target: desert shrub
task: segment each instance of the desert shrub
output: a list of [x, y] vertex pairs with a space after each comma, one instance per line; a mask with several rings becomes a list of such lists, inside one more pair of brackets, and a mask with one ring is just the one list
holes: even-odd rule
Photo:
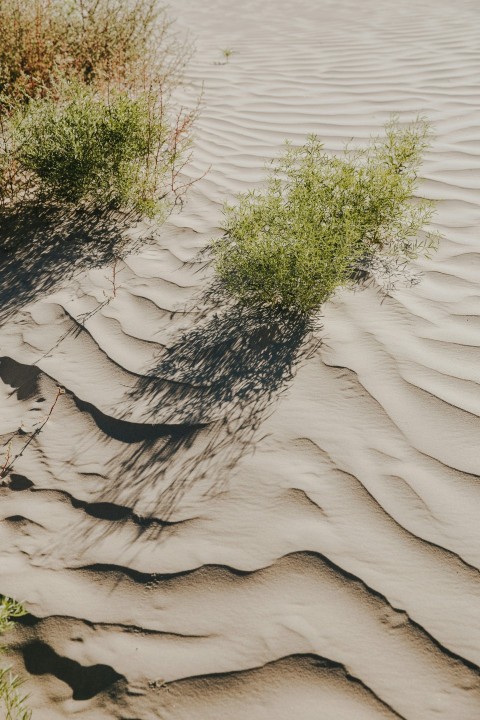
[[264, 189], [243, 194], [236, 205], [225, 205], [224, 236], [212, 243], [211, 248], [218, 280], [222, 289], [243, 304], [275, 306], [304, 313], [315, 311], [340, 287], [351, 286], [373, 275], [386, 286], [399, 272], [403, 273], [409, 261], [434, 248], [437, 241], [435, 234], [421, 231], [433, 213], [432, 202], [414, 197], [422, 154], [429, 141], [429, 125], [421, 119], [403, 129], [395, 119], [386, 125], [384, 138], [373, 139], [365, 149], [357, 150], [345, 149], [343, 156], [333, 156], [325, 152], [319, 139], [312, 135], [302, 147], [287, 146], [282, 156], [274, 164]]
[[31, 193], [31, 178], [29, 174], [24, 172], [18, 160], [19, 130], [20, 115], [16, 112], [10, 116], [0, 113], [0, 211], [3, 216], [16, 204], [21, 204]]
[[76, 83], [63, 92], [60, 100], [50, 96], [33, 100], [3, 118], [0, 142], [0, 202], [5, 212], [28, 200], [40, 199], [44, 203], [82, 203], [91, 207], [113, 207], [151, 217], [161, 217], [182, 194], [185, 188], [178, 179], [181, 168], [187, 159], [193, 113], [178, 113], [172, 116], [160, 95], [153, 91], [132, 96], [123, 91], [112, 91], [107, 97], [84, 85]]
[[[30, 720], [31, 716], [31, 711], [27, 708], [26, 703], [27, 697], [21, 692], [22, 681], [18, 676], [14, 675], [9, 667], [0, 667], [0, 707], [3, 711], [3, 717], [7, 720]], [[20, 604], [8, 598], [0, 597], [0, 636], [13, 628], [13, 620], [26, 614], [26, 612]]]
[[186, 47], [171, 30], [171, 24], [156, 0], [0, 0], [0, 209], [3, 225], [23, 212], [26, 205], [75, 203], [97, 209], [114, 208], [162, 220], [173, 203], [179, 203], [191, 182], [182, 186], [181, 171], [189, 157], [190, 131], [196, 113], [179, 109], [172, 100], [171, 91], [178, 82], [188, 55]]
[[25, 98], [42, 96], [51, 91], [61, 79], [78, 79], [116, 85], [141, 81], [149, 85], [154, 81], [164, 85], [176, 82], [186, 59], [186, 48], [171, 31], [171, 25], [163, 8], [159, 8], [157, 0], [27, 0], [0, 0], [0, 92], [8, 97]]

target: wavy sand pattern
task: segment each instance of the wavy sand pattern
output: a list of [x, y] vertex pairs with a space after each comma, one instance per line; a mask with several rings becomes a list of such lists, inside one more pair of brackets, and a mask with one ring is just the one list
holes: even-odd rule
[[[109, 267], [80, 274], [40, 295], [17, 293], [1, 328], [1, 434], [5, 443], [20, 426], [26, 434], [47, 416], [59, 384], [65, 388], [44, 428], [15, 461], [12, 473], [0, 491], [0, 591], [24, 600], [34, 617], [15, 634], [15, 663], [27, 676], [35, 720], [138, 720], [292, 720], [477, 720], [480, 716], [480, 317], [479, 278], [480, 100], [477, 78], [480, 55], [478, 0], [364, 0], [261, 0], [177, 1], [179, 25], [198, 39], [186, 100], [193, 99], [204, 81], [204, 110], [199, 123], [192, 177], [211, 165], [211, 172], [194, 187], [188, 206], [157, 233], [156, 238], [118, 265], [118, 291], [113, 298]], [[287, 327], [289, 349], [275, 343], [265, 328], [252, 329], [249, 317], [200, 318], [194, 299], [207, 277], [197, 253], [218, 230], [223, 199], [262, 181], [264, 160], [274, 156], [285, 137], [297, 142], [316, 131], [332, 151], [376, 133], [393, 111], [404, 121], [426, 112], [435, 125], [436, 138], [422, 169], [422, 192], [439, 201], [436, 221], [445, 238], [435, 259], [422, 262], [423, 281], [380, 302], [374, 287], [358, 293], [341, 293], [325, 307], [320, 343], [297, 355], [302, 333]], [[10, 452], [19, 454], [27, 434], [14, 440]], [[222, 64], [222, 47], [234, 50], [228, 64]]]

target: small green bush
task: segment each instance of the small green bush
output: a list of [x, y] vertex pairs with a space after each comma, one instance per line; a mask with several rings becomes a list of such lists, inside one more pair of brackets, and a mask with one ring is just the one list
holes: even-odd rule
[[190, 132], [197, 111], [185, 112], [172, 101], [171, 91], [180, 80], [189, 52], [172, 31], [164, 9], [153, 0], [0, 0], [0, 210], [5, 227], [40, 202], [43, 208], [68, 204], [104, 211], [113, 209], [162, 220], [174, 203], [181, 201], [191, 182], [182, 183], [181, 170], [189, 158]]
[[240, 195], [238, 205], [224, 207], [224, 236], [212, 243], [211, 248], [218, 280], [222, 289], [245, 305], [273, 306], [308, 314], [318, 309], [338, 288], [352, 286], [370, 275], [389, 282], [412, 259], [436, 247], [437, 237], [432, 233], [419, 234], [434, 212], [432, 202], [413, 198], [416, 189], [417, 171], [429, 138], [429, 125], [422, 120], [403, 128], [393, 119], [387, 126], [383, 139], [374, 139], [364, 150], [345, 150], [343, 157], [328, 155], [317, 136], [310, 136], [306, 144], [300, 147], [287, 146], [283, 155], [274, 164], [265, 189]]
[[161, 217], [178, 196], [180, 188], [177, 178], [190, 142], [189, 135], [193, 113], [169, 117], [166, 104], [152, 92], [132, 97], [121, 91], [112, 92], [106, 97], [83, 85], [75, 84], [64, 91], [61, 101], [51, 96], [34, 100], [3, 118], [0, 142], [0, 201], [5, 211], [28, 199], [38, 199], [55, 204], [82, 203], [92, 207], [113, 207], [151, 217]]
[[[0, 707], [4, 712], [2, 716], [7, 720], [30, 720], [31, 716], [31, 711], [27, 708], [26, 703], [27, 697], [21, 693], [22, 680], [17, 676], [12, 673], [10, 667], [0, 668]], [[25, 615], [26, 612], [22, 605], [11, 599], [4, 597], [0, 597], [0, 635], [12, 629], [14, 619]]]

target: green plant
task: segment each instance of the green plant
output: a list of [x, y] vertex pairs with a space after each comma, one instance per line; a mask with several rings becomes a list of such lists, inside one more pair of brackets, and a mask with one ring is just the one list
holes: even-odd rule
[[28, 697], [21, 692], [23, 681], [17, 676], [13, 674], [9, 668], [0, 668], [0, 703], [3, 707], [5, 713], [4, 720], [29, 720], [32, 716], [31, 710], [26, 707], [26, 702]]
[[80, 79], [89, 83], [117, 85], [142, 82], [148, 86], [154, 81], [166, 86], [178, 80], [188, 54], [185, 47], [171, 31], [171, 23], [156, 0], [27, 0], [0, 0], [0, 92], [9, 97], [24, 98], [43, 96], [52, 90], [61, 79]]
[[238, 205], [224, 207], [224, 235], [210, 244], [219, 285], [227, 293], [246, 305], [274, 306], [307, 314], [314, 312], [340, 287], [352, 286], [372, 276], [386, 286], [400, 272], [404, 272], [407, 262], [436, 247], [437, 237], [434, 233], [419, 234], [434, 212], [432, 202], [413, 197], [416, 190], [418, 166], [429, 141], [429, 126], [423, 119], [402, 128], [395, 119], [386, 125], [385, 137], [373, 139], [365, 149], [357, 150], [345, 149], [344, 156], [333, 156], [325, 152], [319, 139], [312, 135], [301, 148], [288, 145], [279, 160], [275, 161], [265, 189], [240, 195]]
[[[4, 716], [5, 720], [30, 720], [31, 716], [31, 712], [26, 706], [27, 696], [22, 694], [21, 689], [23, 682], [18, 676], [14, 675], [9, 667], [0, 668], [0, 706], [4, 711]], [[14, 624], [13, 619], [26, 615], [26, 612], [22, 605], [13, 600], [5, 597], [1, 597], [0, 602], [0, 635], [12, 629]]]
[[13, 620], [26, 615], [26, 611], [22, 605], [16, 601], [0, 595], [0, 635], [11, 630], [14, 626]]
[[233, 53], [233, 50], [230, 48], [225, 48], [223, 49], [222, 50], [222, 54], [225, 59], [225, 63], [229, 63], [229, 59]]
[[115, 207], [150, 217], [162, 217], [186, 189], [179, 179], [179, 173], [187, 159], [191, 127], [195, 113], [180, 112], [172, 116], [162, 96], [153, 91], [132, 96], [123, 91], [112, 91], [105, 97], [92, 88], [76, 83], [64, 89], [60, 100], [51, 96], [32, 100], [3, 119], [0, 147], [0, 203], [6, 211], [30, 198], [52, 203], [83, 203], [97, 208]]
[[27, 207], [40, 204], [45, 208], [79, 204], [92, 210], [115, 210], [163, 220], [173, 205], [181, 202], [191, 182], [182, 183], [181, 172], [189, 157], [190, 133], [196, 110], [189, 112], [174, 107], [170, 92], [178, 82], [189, 53], [171, 29], [171, 23], [156, 0], [30, 0], [0, 0], [0, 209], [5, 228], [13, 226]]

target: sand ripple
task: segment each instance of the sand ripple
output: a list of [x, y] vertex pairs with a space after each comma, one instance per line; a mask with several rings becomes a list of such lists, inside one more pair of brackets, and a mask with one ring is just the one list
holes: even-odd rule
[[[291, 719], [322, 720], [477, 720], [480, 715], [480, 435], [479, 156], [480, 98], [475, 74], [480, 56], [479, 9], [477, 0], [374, 0], [273, 1], [177, 0], [178, 26], [196, 38], [197, 52], [182, 99], [192, 103], [204, 83], [204, 104], [190, 177], [212, 170], [192, 190], [190, 202], [140, 252], [127, 257], [118, 268], [119, 288], [113, 298], [108, 267], [84, 273], [36, 298], [33, 293], [11, 300], [1, 331], [0, 434], [16, 460], [0, 489], [0, 591], [24, 600], [33, 616], [15, 635], [13, 661], [27, 674], [35, 720], [83, 719], [256, 720]], [[286, 138], [300, 143], [308, 133], [318, 132], [331, 152], [379, 132], [392, 112], [406, 122], [423, 112], [433, 120], [436, 138], [422, 169], [422, 194], [439, 201], [435, 223], [445, 237], [437, 256], [420, 264], [422, 282], [380, 302], [375, 289], [339, 294], [325, 308], [322, 324], [301, 354], [276, 349], [265, 326], [253, 337], [246, 317], [227, 316], [220, 321], [203, 316], [197, 299], [209, 273], [197, 253], [219, 229], [222, 201], [263, 181], [265, 165]], [[35, 435], [55, 399], [57, 384], [66, 389], [41, 432]], [[221, 48], [234, 50], [228, 64], [223, 63]], [[302, 332], [288, 336], [300, 348]]]

